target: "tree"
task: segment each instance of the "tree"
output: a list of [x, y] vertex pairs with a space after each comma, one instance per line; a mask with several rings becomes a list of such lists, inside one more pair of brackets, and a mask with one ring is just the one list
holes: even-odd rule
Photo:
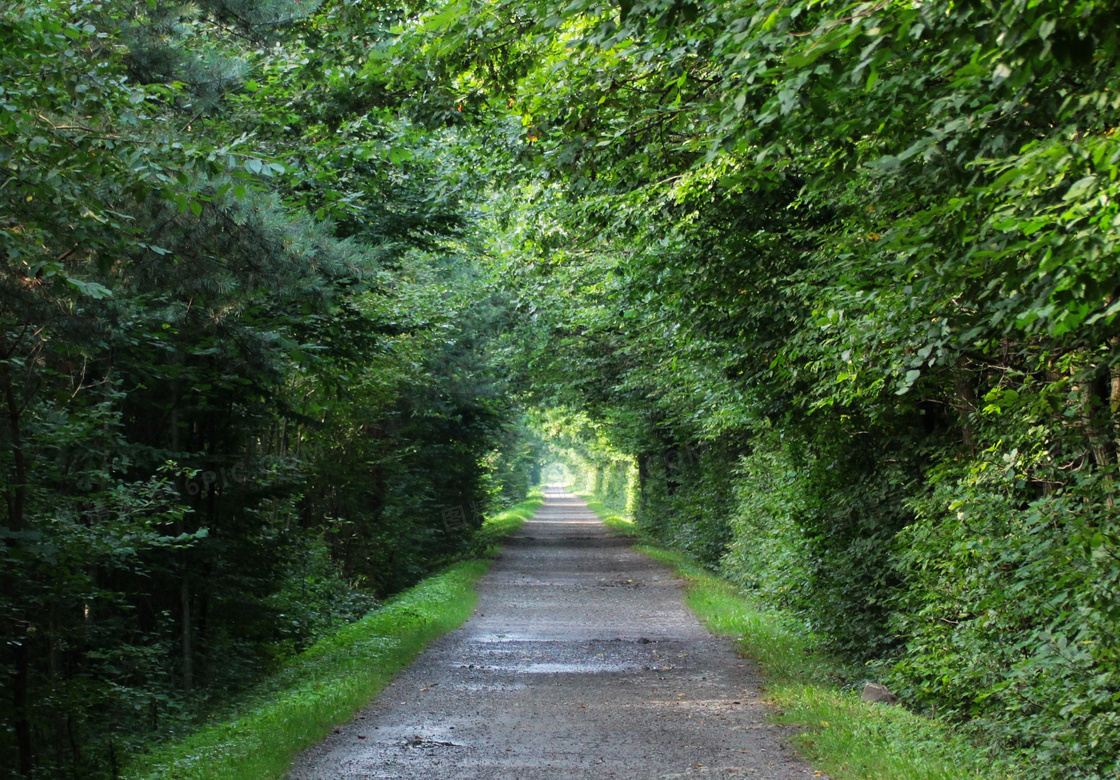
[[[988, 4], [636, 3], [619, 6], [504, 3], [451, 3], [420, 17], [406, 39], [412, 51], [456, 64], [461, 101], [509, 111], [521, 186], [493, 243], [502, 286], [512, 287], [525, 317], [513, 365], [541, 384], [538, 399], [584, 411], [638, 467], [646, 527], [802, 611], [846, 653], [896, 662], [894, 678], [914, 703], [991, 719], [991, 734], [1046, 760], [1035, 764], [1039, 776], [1102, 775], [1115, 770], [1109, 723], [1115, 717], [1114, 616], [1091, 581], [1114, 583], [1117, 354], [1113, 207], [1116, 26], [1109, 4]], [[671, 475], [661, 454], [688, 448], [711, 454], [701, 469]], [[797, 559], [787, 575], [744, 553], [757, 542], [771, 545], [778, 566]], [[760, 475], [776, 462], [787, 477], [767, 483]], [[781, 531], [767, 537], [763, 514], [780, 518]], [[1040, 593], [1038, 604], [998, 594]], [[714, 513], [732, 521], [705, 526]]]
[[[251, 684], [279, 660], [471, 546], [470, 535], [499, 495], [518, 497], [520, 439], [517, 408], [500, 397], [485, 331], [488, 314], [462, 248], [472, 180], [458, 148], [398, 117], [399, 96], [367, 101], [380, 82], [352, 79], [386, 44], [381, 26], [402, 11], [292, 2], [8, 4], [2, 16], [0, 159], [4, 167], [0, 299], [0, 389], [5, 420], [0, 449], [4, 497], [0, 665], [3, 772], [21, 776], [113, 776], [125, 754], [205, 713], [214, 702]], [[467, 523], [449, 525], [441, 513], [451, 506], [474, 506]], [[362, 30], [367, 48], [340, 47]]]

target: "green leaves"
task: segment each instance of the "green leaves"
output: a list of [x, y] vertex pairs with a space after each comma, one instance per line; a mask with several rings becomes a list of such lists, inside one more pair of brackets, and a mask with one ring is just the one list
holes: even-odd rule
[[[488, 244], [498, 288], [512, 296], [521, 319], [506, 351], [537, 399], [580, 411], [613, 447], [639, 460], [681, 442], [741, 437], [760, 497], [740, 504], [749, 515], [730, 542], [742, 574], [771, 589], [801, 588], [797, 604], [853, 648], [898, 644], [899, 678], [914, 699], [985, 719], [1055, 767], [1111, 771], [1102, 726], [1116, 715], [1086, 704], [1115, 694], [1100, 657], [1083, 648], [1108, 644], [1106, 623], [1066, 614], [1094, 586], [1055, 578], [1070, 548], [1055, 495], [1077, 488], [1086, 514], [1103, 523], [1112, 494], [1083, 475], [1112, 473], [1117, 411], [1107, 398], [1120, 354], [1116, 331], [1120, 272], [1115, 11], [1103, 1], [1069, 6], [1023, 0], [997, 6], [971, 3], [730, 3], [675, 14], [668, 3], [590, 9], [582, 5], [487, 3], [440, 33], [458, 55], [457, 88], [484, 92], [491, 112], [508, 111], [510, 191], [497, 198], [496, 236]], [[678, 481], [643, 465], [643, 503], [650, 529], [709, 556], [723, 540], [705, 513], [724, 513], [727, 495], [698, 473]], [[790, 439], [803, 443], [804, 461], [790, 465], [800, 494], [757, 475]], [[796, 583], [766, 568], [769, 553], [781, 559]], [[779, 442], [755, 437], [765, 425], [775, 426]], [[762, 519], [779, 516], [780, 533], [769, 534]], [[1022, 609], [1001, 591], [1029, 594]]]
[[[465, 232], [485, 171], [482, 143], [461, 137], [441, 119], [428, 126], [411, 122], [409, 102], [431, 84], [390, 85], [391, 37], [385, 28], [410, 10], [267, 0], [189, 3], [57, 2], [5, 4], [0, 20], [0, 174], [0, 379], [7, 388], [0, 448], [1, 513], [0, 668], [28, 674], [27, 703], [7, 695], [0, 704], [0, 773], [37, 760], [36, 774], [98, 777], [144, 743], [205, 715], [205, 703], [245, 687], [299, 647], [469, 548], [469, 537], [492, 501], [522, 498], [532, 464], [502, 374], [494, 368], [490, 341], [502, 313], [479, 284]], [[463, 104], [446, 89], [432, 101], [461, 119]], [[467, 513], [463, 525], [448, 524], [442, 512], [455, 506]], [[147, 480], [171, 459], [175, 472]]]

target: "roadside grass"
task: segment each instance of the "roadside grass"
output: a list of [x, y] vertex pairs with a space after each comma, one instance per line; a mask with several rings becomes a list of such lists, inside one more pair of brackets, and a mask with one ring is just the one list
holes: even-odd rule
[[597, 515], [608, 529], [620, 535], [637, 535], [637, 529], [633, 521], [607, 507], [595, 498], [592, 493], [574, 493], [587, 503], [589, 509]]
[[478, 557], [491, 557], [497, 553], [502, 539], [516, 531], [528, 520], [532, 518], [538, 508], [544, 504], [545, 499], [540, 489], [534, 489], [526, 500], [487, 520], [476, 535], [473, 542], [472, 553]]
[[[386, 686], [433, 639], [461, 625], [471, 615], [477, 598], [472, 585], [489, 569], [490, 560], [473, 559], [454, 564], [391, 599], [360, 620], [323, 639], [293, 659], [244, 701], [237, 714], [214, 722], [182, 740], [161, 746], [130, 764], [122, 776], [131, 780], [270, 780], [284, 776], [297, 754], [324, 738], [334, 726], [346, 722]], [[479, 555], [493, 555], [501, 538], [519, 528], [544, 501], [538, 492], [524, 502], [486, 521], [473, 546]]]
[[757, 662], [764, 674], [767, 699], [778, 711], [775, 721], [800, 729], [792, 742], [818, 768], [836, 780], [961, 780], [965, 778], [1010, 780], [1018, 776], [1010, 759], [995, 756], [944, 721], [916, 714], [902, 707], [864, 702], [854, 690], [840, 687], [844, 680], [853, 680], [859, 671], [845, 667], [813, 648], [813, 638], [786, 616], [763, 607], [736, 586], [708, 572], [682, 554], [649, 545], [637, 546], [638, 551], [674, 567], [687, 586], [687, 604], [714, 634], [737, 638], [741, 654]]
[[816, 649], [814, 638], [787, 615], [762, 605], [735, 585], [709, 572], [683, 554], [650, 544], [636, 526], [587, 494], [579, 494], [612, 531], [638, 537], [642, 543], [634, 549], [673, 567], [687, 585], [687, 604], [714, 634], [736, 638], [741, 655], [757, 663], [764, 675], [767, 700], [776, 708], [775, 721], [798, 729], [791, 741], [808, 760], [835, 780], [1012, 780], [1018, 776], [1011, 759], [993, 754], [944, 721], [911, 712], [902, 707], [865, 702], [845, 682], [861, 679], [860, 670], [845, 666]]

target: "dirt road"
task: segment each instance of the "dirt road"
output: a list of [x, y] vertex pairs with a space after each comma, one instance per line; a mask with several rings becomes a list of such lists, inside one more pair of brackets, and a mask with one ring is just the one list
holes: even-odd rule
[[782, 729], [767, 723], [753, 671], [724, 640], [710, 637], [684, 605], [682, 590], [667, 569], [629, 549], [625, 541], [611, 536], [578, 498], [551, 488], [548, 503], [506, 544], [505, 551], [479, 586], [480, 599], [474, 616], [462, 627], [437, 641], [353, 722], [296, 761], [289, 780], [332, 780], [343, 778], [481, 779], [742, 777], [786, 779], [820, 776], [781, 747]]

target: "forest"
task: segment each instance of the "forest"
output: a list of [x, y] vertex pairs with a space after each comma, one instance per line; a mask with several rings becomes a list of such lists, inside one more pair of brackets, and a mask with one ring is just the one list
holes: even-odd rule
[[549, 458], [565, 457], [604, 503], [630, 511], [643, 533], [689, 555], [810, 630], [825, 648], [888, 684], [910, 708], [956, 721], [993, 749], [1024, 758], [1028, 778], [1120, 778], [1120, 321], [1120, 7], [1104, 0], [887, 0], [825, 3], [818, 0], [145, 0], [0, 1], [0, 777], [117, 778], [131, 755], [182, 735], [291, 656], [443, 566], [472, 555], [483, 515], [523, 499]]

